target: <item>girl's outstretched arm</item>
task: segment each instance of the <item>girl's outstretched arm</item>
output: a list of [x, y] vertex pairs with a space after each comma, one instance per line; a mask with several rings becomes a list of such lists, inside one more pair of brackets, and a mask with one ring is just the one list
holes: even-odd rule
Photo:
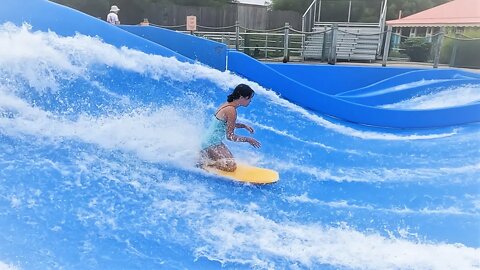
[[252, 134], [254, 133], [254, 129], [251, 127], [245, 124], [240, 123], [236, 123], [235, 126], [235, 128], [243, 128], [247, 130]]
[[[256, 140], [250, 137], [237, 136], [234, 132], [237, 123], [236, 122], [236, 116], [237, 118], [236, 110], [232, 108], [225, 108], [225, 119], [227, 123], [227, 125], [226, 136], [228, 140], [236, 142], [246, 142], [250, 143], [253, 147], [258, 148], [262, 145]], [[244, 128], [249, 127], [241, 123], [241, 125], [245, 126]]]

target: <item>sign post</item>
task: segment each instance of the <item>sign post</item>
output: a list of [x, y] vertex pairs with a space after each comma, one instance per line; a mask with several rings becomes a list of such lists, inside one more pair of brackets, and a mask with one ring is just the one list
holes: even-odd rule
[[197, 30], [197, 20], [196, 16], [187, 16], [186, 19], [186, 30], [189, 31], [193, 36], [193, 32]]

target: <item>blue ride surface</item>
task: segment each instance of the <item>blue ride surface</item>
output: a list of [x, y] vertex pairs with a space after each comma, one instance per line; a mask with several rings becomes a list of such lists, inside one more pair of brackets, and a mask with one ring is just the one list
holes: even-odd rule
[[[461, 108], [479, 103], [479, 89], [475, 82], [476, 74], [454, 70], [442, 71], [270, 64], [268, 73], [259, 73], [250, 81], [231, 72], [230, 57], [245, 58], [234, 52], [226, 52], [230, 72], [213, 69], [180, 55], [182, 46], [174, 52], [167, 48], [74, 10], [42, 0], [6, 0], [0, 10], [0, 164], [0, 269], [478, 269], [480, 249], [480, 123], [420, 129], [395, 129], [360, 125], [329, 117], [283, 98], [263, 84], [280, 79], [273, 71], [310, 89], [319, 83], [326, 87], [322, 94], [350, 104], [370, 104], [369, 95], [384, 98], [376, 107], [379, 113], [391, 106], [421, 112], [428, 108]], [[215, 109], [238, 83], [249, 83], [257, 93], [249, 108], [239, 108], [239, 120], [254, 127], [263, 148], [256, 150], [245, 144], [226, 142], [238, 160], [279, 171], [281, 180], [275, 185], [257, 186], [237, 183], [211, 176], [194, 167], [202, 134]], [[437, 85], [444, 79], [445, 90], [427, 90], [428, 94], [401, 101], [387, 94], [407, 86]], [[322, 70], [326, 78], [306, 76], [313, 70]], [[419, 78], [428, 73], [422, 82], [412, 85], [412, 78]]]
[[399, 103], [419, 96], [436, 95], [451, 88], [469, 86], [480, 87], [480, 74], [453, 69], [443, 70], [426, 70], [407, 68], [384, 68], [380, 67], [370, 68], [350, 66], [339, 67], [290, 64], [264, 64], [242, 53], [230, 50], [226, 53], [226, 45], [193, 36], [151, 26], [122, 26], [123, 29], [165, 46], [189, 58], [196, 60], [223, 71], [225, 65], [231, 71], [255, 82], [278, 93], [284, 98], [308, 109], [358, 124], [395, 128], [426, 128], [448, 126], [480, 122], [480, 103], [453, 104], [444, 108], [428, 107], [421, 110], [391, 106], [387, 107], [380, 106]]

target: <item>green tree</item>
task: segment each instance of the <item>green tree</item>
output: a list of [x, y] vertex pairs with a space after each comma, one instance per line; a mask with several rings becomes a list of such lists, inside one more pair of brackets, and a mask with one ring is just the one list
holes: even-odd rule
[[[221, 6], [232, 2], [232, 0], [167, 0], [167, 2], [168, 2], [180, 5], [193, 6]], [[156, 2], [160, 2], [163, 0], [152, 0]]]
[[54, 0], [52, 1], [81, 11], [91, 15], [98, 18], [102, 18], [106, 16], [106, 12], [108, 12], [110, 8], [111, 5], [109, 0]]
[[400, 46], [405, 52], [409, 57], [411, 61], [419, 62], [423, 62], [427, 61], [429, 57], [432, 44], [424, 38], [409, 38], [403, 42]]
[[273, 10], [289, 10], [296, 11], [303, 14], [311, 3], [312, 3], [312, 0], [273, 0], [271, 5]]
[[105, 18], [109, 10], [111, 5], [117, 5], [121, 10], [119, 14], [120, 21], [125, 24], [135, 24], [139, 23], [153, 6], [154, 4], [167, 5], [172, 4], [194, 6], [221, 6], [232, 2], [232, 0], [133, 0], [135, 1], [129, 0], [51, 0], [63, 5], [71, 7], [98, 18]]
[[387, 10], [387, 19], [397, 19], [399, 14], [400, 9], [402, 12], [402, 17], [404, 17], [420, 12], [450, 1], [451, 0], [389, 0]]
[[[388, 0], [387, 13], [387, 19], [394, 19], [398, 18], [399, 11], [402, 10], [402, 17], [408, 16], [447, 2], [451, 0]], [[378, 22], [381, 4], [382, 0], [352, 0], [351, 22]], [[348, 17], [348, 10], [349, 0], [322, 0], [322, 6], [321, 21], [347, 21]], [[293, 10], [303, 14], [306, 10], [313, 0], [273, 0], [271, 5], [274, 10]]]

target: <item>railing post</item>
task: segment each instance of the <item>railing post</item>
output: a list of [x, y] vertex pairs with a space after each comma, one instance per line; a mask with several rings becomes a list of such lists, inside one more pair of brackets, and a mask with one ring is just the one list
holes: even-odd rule
[[240, 32], [239, 21], [236, 21], [235, 24], [236, 36], [235, 47], [238, 52], [240, 45]]
[[328, 44], [327, 42], [328, 32], [325, 26], [325, 32], [321, 35], [323, 35], [323, 42], [322, 46], [321, 61], [323, 62], [327, 61], [328, 63], [329, 54], [327, 55], [326, 49]]
[[455, 29], [455, 36], [453, 42], [452, 54], [451, 55], [449, 66], [454, 66], [456, 61], [456, 56], [458, 48], [458, 41], [459, 33], [456, 27]]
[[265, 33], [265, 59], [268, 59], [268, 35], [269, 34]]
[[441, 47], [443, 42], [443, 38], [445, 29], [445, 27], [441, 27], [439, 32], [438, 35], [435, 45], [434, 57], [434, 61], [433, 68], [438, 68], [438, 66], [440, 58]]
[[352, 1], [350, 0], [349, 3], [348, 13], [348, 17], [347, 22], [350, 23], [351, 17], [352, 3]]
[[301, 27], [302, 35], [302, 60], [304, 63], [305, 59], [305, 42], [306, 36], [305, 31], [306, 33], [305, 28], [305, 19], [306, 18], [302, 17], [302, 29]]
[[384, 67], [386, 67], [389, 53], [391, 40], [392, 31], [392, 27], [390, 24], [387, 29], [387, 33], [385, 41], [383, 54], [382, 65]]
[[314, 20], [320, 22], [321, 17], [322, 1], [323, 0], [320, 0], [318, 6], [318, 17]]
[[328, 63], [331, 64], [335, 65], [336, 64], [337, 56], [336, 52], [337, 40], [338, 24], [333, 24], [332, 27], [332, 37], [330, 51], [329, 59]]
[[289, 31], [290, 27], [288, 22], [286, 22], [284, 28], [284, 53], [283, 62], [285, 63], [289, 61], [289, 50], [288, 52], [289, 46]]

